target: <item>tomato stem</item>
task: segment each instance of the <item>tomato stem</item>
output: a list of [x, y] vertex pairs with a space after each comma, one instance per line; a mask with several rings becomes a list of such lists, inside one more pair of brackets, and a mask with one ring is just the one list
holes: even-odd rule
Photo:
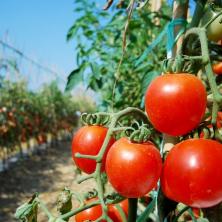
[[79, 179], [77, 181], [78, 184], [82, 183], [82, 182], [95, 177], [95, 173], [92, 173], [92, 174], [84, 176], [83, 176]]
[[193, 18], [191, 22], [191, 23], [190, 27], [194, 27], [198, 26], [201, 18], [203, 14], [204, 8], [205, 5], [207, 1], [205, 0], [197, 0], [196, 2], [196, 6]]
[[137, 217], [137, 205], [138, 199], [136, 198], [129, 198], [129, 208], [128, 213], [129, 211], [128, 220], [127, 222], [135, 222]]
[[173, 222], [177, 222], [181, 215], [189, 209], [191, 208], [189, 206], [185, 206], [187, 207], [184, 207], [174, 219]]
[[[216, 122], [217, 113], [222, 102], [222, 96], [217, 86], [212, 68], [210, 57], [209, 53], [208, 44], [206, 33], [206, 29], [204, 28], [190, 28], [186, 33], [184, 37], [186, 39], [188, 39], [189, 36], [195, 35], [199, 38], [201, 47], [201, 49], [202, 63], [206, 72], [206, 74], [212, 93], [213, 100], [212, 119], [212, 124], [215, 124]], [[188, 42], [184, 41], [183, 42], [180, 46], [179, 50], [178, 51], [178, 56], [182, 56], [183, 54], [183, 52], [184, 44]], [[190, 56], [190, 59], [194, 59], [197, 57]]]
[[52, 220], [53, 216], [49, 211], [45, 204], [43, 203], [41, 199], [37, 198], [36, 198], [39, 205], [49, 219], [50, 220]]
[[62, 215], [57, 218], [62, 219], [64, 220], [67, 219], [80, 212], [87, 209], [100, 204], [100, 201], [98, 200], [96, 201], [91, 202], [86, 205], [80, 207], [67, 213]]

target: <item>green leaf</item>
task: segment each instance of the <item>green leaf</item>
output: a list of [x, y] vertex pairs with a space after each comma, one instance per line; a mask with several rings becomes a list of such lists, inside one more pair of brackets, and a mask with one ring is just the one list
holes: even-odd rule
[[[116, 72], [122, 53], [122, 37], [127, 17], [127, 13], [125, 9], [126, 5], [121, 9], [116, 9], [109, 13], [102, 11], [100, 5], [95, 1], [79, 0], [75, 0], [75, 7], [77, 10], [77, 18], [70, 30], [68, 36], [76, 40], [76, 49], [78, 64], [78, 68], [83, 61], [87, 61], [91, 66], [84, 69], [84, 79], [90, 88], [92, 88], [100, 93], [101, 99], [107, 101], [102, 105], [104, 110], [112, 104], [112, 92], [113, 84], [108, 84], [109, 80], [113, 80], [113, 76]], [[131, 87], [124, 87], [123, 93], [118, 89], [115, 95], [115, 99], [114, 107], [120, 109], [129, 105], [139, 107], [142, 99], [142, 90], [145, 91], [153, 74], [152, 65], [158, 73], [162, 69], [157, 63], [166, 56], [165, 48], [163, 45], [164, 41], [158, 41], [157, 47], [150, 51], [149, 57], [144, 56], [147, 62], [139, 62], [136, 71], [134, 64], [143, 51], [144, 53], [144, 48], [152, 43], [155, 37], [159, 35], [167, 22], [166, 16], [170, 15], [171, 11], [169, 6], [163, 3], [159, 13], [152, 13], [149, 8], [139, 11], [135, 10], [130, 21], [127, 36], [127, 49], [124, 56], [124, 60], [120, 68], [121, 77], [119, 82], [126, 82], [133, 86], [135, 85], [139, 86], [132, 91]], [[157, 27], [153, 19], [159, 17], [160, 22]], [[134, 97], [129, 101], [126, 97]], [[136, 78], [131, 78], [133, 72]], [[145, 73], [152, 76], [144, 76]], [[143, 78], [143, 86], [141, 83]]]
[[15, 215], [14, 215], [16, 219], [18, 219], [23, 222], [23, 221], [28, 222], [37, 222], [37, 218], [38, 204], [36, 200], [35, 199], [36, 195], [33, 195], [32, 199], [27, 203], [24, 204], [16, 209]]
[[98, 80], [94, 78], [91, 76], [88, 84], [88, 88], [90, 88], [95, 91], [97, 91], [102, 87], [103, 83], [101, 80]]
[[67, 92], [73, 89], [74, 87], [75, 86], [82, 81], [81, 68], [78, 68], [74, 70], [69, 74], [68, 79], [65, 90]]
[[72, 194], [70, 190], [66, 188], [64, 188], [62, 192], [59, 195], [57, 199], [57, 211], [58, 211], [62, 214], [64, 214], [68, 212], [72, 209]]
[[150, 70], [147, 71], [151, 71], [151, 68], [153, 69], [153, 64], [151, 62], [147, 62], [142, 64], [137, 67], [136, 68], [134, 71], [137, 72], [145, 71], [143, 70], [149, 68]]
[[73, 11], [77, 12], [84, 11], [84, 8], [82, 7], [78, 7]]
[[146, 92], [147, 88], [153, 79], [160, 75], [160, 72], [153, 71], [151, 72], [147, 73], [149, 74], [145, 74], [142, 80], [142, 94], [144, 94]]
[[[141, 88], [142, 92], [143, 95], [144, 95], [147, 89], [151, 82], [154, 78], [160, 75], [160, 72], [152, 71], [150, 72], [147, 73], [149, 74], [145, 74], [142, 80]], [[141, 99], [140, 108], [144, 108], [145, 96], [142, 97]], [[138, 69], [140, 68], [139, 66]]]
[[197, 222], [197, 219], [195, 217], [193, 212], [191, 208], [189, 208], [188, 211], [191, 217], [193, 222]]
[[79, 23], [75, 22], [77, 23], [73, 23], [75, 24], [69, 29], [66, 37], [67, 41], [71, 40], [75, 35], [77, 33], [79, 26], [77, 24]]
[[94, 33], [92, 30], [85, 30], [84, 33], [86, 37], [90, 38]]
[[99, 80], [101, 76], [100, 75], [100, 68], [98, 64], [94, 62], [95, 63], [90, 63], [90, 66], [93, 73], [93, 77], [97, 80]]
[[159, 72], [153, 71], [154, 72], [150, 72], [145, 75], [144, 76], [142, 80], [142, 94], [144, 94], [146, 92], [147, 88], [150, 84], [153, 79], [160, 75], [160, 74]]
[[205, 218], [199, 218], [198, 217], [197, 222], [209, 222], [209, 220]]
[[149, 216], [152, 212], [154, 210], [155, 204], [156, 199], [154, 198], [146, 208], [144, 212], [140, 215], [136, 221], [137, 222], [146, 222], [146, 220], [147, 220]]

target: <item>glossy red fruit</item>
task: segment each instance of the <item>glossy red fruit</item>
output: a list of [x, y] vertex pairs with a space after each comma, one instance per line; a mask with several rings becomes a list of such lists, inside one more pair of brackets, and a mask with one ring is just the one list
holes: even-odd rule
[[198, 126], [205, 112], [207, 99], [207, 96], [205, 88], [201, 81], [195, 76], [190, 74], [183, 73], [179, 74], [166, 74], [158, 77], [153, 80], [149, 86], [146, 93], [145, 98], [145, 108], [149, 119], [155, 128], [161, 132], [164, 133], [175, 136], [183, 135], [194, 129], [194, 128]]
[[221, 75], [222, 73], [222, 62], [218, 62], [220, 63], [213, 64], [212, 68], [214, 73], [218, 75]]
[[[112, 204], [108, 206], [108, 215], [113, 221], [114, 222], [121, 222], [123, 221], [119, 212], [116, 206], [116, 204]], [[127, 199], [125, 200], [124, 200], [117, 204], [122, 208], [122, 209], [125, 214], [126, 218], [128, 217], [128, 199]]]
[[[94, 221], [100, 217], [102, 216], [102, 209], [101, 205], [96, 205], [98, 206], [94, 206], [83, 211], [75, 215], [75, 221], [77, 222]], [[86, 202], [87, 203], [89, 203], [93, 201], [97, 200], [97, 198], [93, 198]], [[100, 221], [103, 222], [107, 222], [104, 220]]]
[[[77, 131], [73, 138], [72, 145], [72, 156], [75, 163], [82, 171], [89, 174], [94, 172], [96, 167], [96, 161], [94, 160], [82, 158], [76, 158], [75, 155], [77, 153], [88, 155], [97, 155], [99, 152], [102, 146], [108, 130], [107, 128], [100, 126], [84, 126]], [[107, 151], [106, 152], [103, 157], [103, 161], [102, 170], [104, 170], [104, 166], [107, 152], [110, 147], [114, 142], [114, 138], [111, 138], [110, 142], [109, 142]]]
[[113, 144], [108, 153], [106, 163], [106, 171], [108, 179], [117, 192], [122, 195], [129, 198], [141, 197], [150, 191], [155, 187], [160, 176], [162, 165], [161, 157], [159, 152], [157, 148], [150, 142], [139, 144], [141, 143], [133, 143], [125, 138], [121, 138]]
[[192, 212], [193, 212], [195, 218], [199, 218], [201, 213], [201, 212], [200, 208], [192, 208]]
[[[97, 219], [102, 216], [102, 209], [101, 205], [97, 205], [97, 206], [92, 207], [83, 211], [79, 213], [75, 216], [75, 221], [78, 222], [83, 222], [87, 220], [89, 220], [93, 221]], [[119, 212], [116, 207], [116, 204], [112, 204], [108, 205], [108, 215], [113, 221], [114, 222], [122, 222], [122, 220]], [[118, 203], [122, 209], [126, 216], [127, 219], [128, 213], [128, 200], [125, 200]], [[89, 203], [95, 200], [97, 200], [97, 198], [94, 198], [86, 202]], [[102, 222], [106, 222], [106, 220], [102, 220]]]
[[216, 205], [222, 201], [222, 144], [216, 141], [207, 139], [190, 139], [182, 142], [174, 146], [172, 150], [169, 153], [165, 161], [162, 173], [161, 180], [161, 186], [164, 193], [167, 197], [177, 202], [181, 202], [191, 207], [204, 208], [210, 207]]

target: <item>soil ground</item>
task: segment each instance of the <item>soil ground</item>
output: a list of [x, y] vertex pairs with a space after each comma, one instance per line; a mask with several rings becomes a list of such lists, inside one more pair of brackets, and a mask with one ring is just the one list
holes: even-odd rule
[[[92, 189], [95, 185], [91, 180], [78, 185], [76, 181], [77, 174], [71, 157], [70, 142], [60, 142], [59, 144], [44, 151], [39, 155], [34, 155], [28, 159], [17, 162], [6, 172], [0, 173], [0, 222], [12, 222], [16, 221], [14, 218], [14, 213], [17, 207], [28, 200], [36, 192], [40, 192], [40, 197], [46, 204], [50, 210], [56, 214], [56, 208], [55, 204], [58, 194], [65, 186], [81, 193]], [[38, 216], [38, 222], [46, 222], [47, 220], [41, 211]]]

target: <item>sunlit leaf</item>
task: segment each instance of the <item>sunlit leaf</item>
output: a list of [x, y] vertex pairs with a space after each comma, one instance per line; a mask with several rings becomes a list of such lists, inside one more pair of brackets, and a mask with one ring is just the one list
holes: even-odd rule
[[144, 211], [138, 218], [136, 221], [137, 222], [146, 222], [149, 217], [149, 216], [152, 212], [154, 210], [155, 204], [156, 199], [154, 198], [149, 204]]
[[69, 74], [68, 79], [66, 86], [65, 91], [69, 91], [73, 89], [76, 85], [82, 81], [81, 68], [78, 68], [74, 70]]
[[146, 92], [147, 88], [153, 79], [160, 75], [162, 73], [155, 71], [151, 71], [153, 72], [150, 72], [144, 75], [143, 79], [142, 80], [142, 93], [144, 94]]

